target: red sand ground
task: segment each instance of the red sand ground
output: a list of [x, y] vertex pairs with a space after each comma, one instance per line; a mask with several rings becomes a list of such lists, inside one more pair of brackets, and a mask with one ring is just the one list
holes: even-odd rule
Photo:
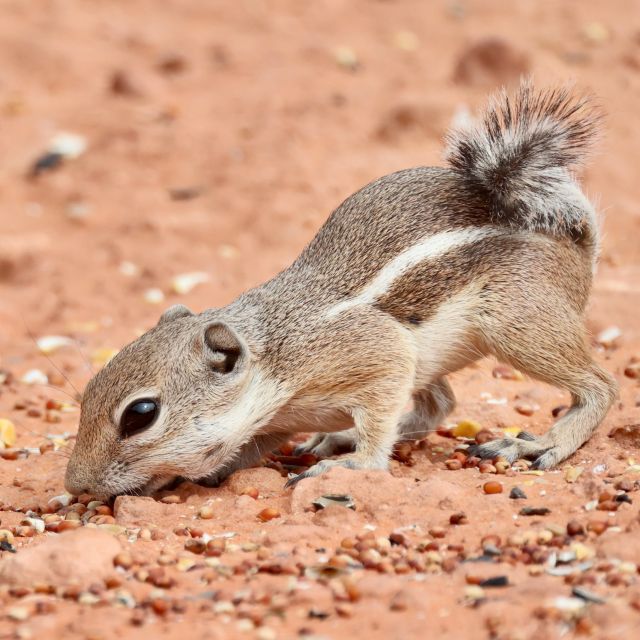
[[[482, 483], [495, 478], [473, 469], [448, 471], [443, 464], [455, 443], [434, 434], [412, 452], [413, 466], [393, 461], [391, 474], [336, 471], [287, 491], [277, 470], [265, 468], [237, 473], [221, 490], [182, 485], [177, 504], [130, 497], [117, 503], [115, 537], [90, 531], [15, 538], [17, 554], [2, 551], [0, 598], [0, 637], [132, 638], [345, 638], [551, 638], [562, 637], [629, 638], [640, 632], [640, 548], [637, 492], [614, 512], [583, 508], [622, 480], [629, 490], [640, 477], [640, 437], [609, 439], [611, 428], [639, 425], [639, 381], [622, 374], [634, 355], [640, 356], [640, 265], [637, 172], [640, 42], [638, 1], [497, 2], [347, 1], [214, 3], [193, 0], [76, 2], [3, 0], [0, 4], [0, 354], [0, 366], [17, 380], [0, 386], [0, 416], [18, 425], [17, 448], [40, 446], [46, 434], [76, 431], [78, 411], [42, 415], [46, 399], [67, 400], [74, 389], [37, 350], [30, 336], [69, 335], [80, 345], [56, 351], [51, 358], [80, 391], [89, 377], [87, 359], [99, 361], [155, 322], [163, 307], [180, 300], [198, 310], [225, 302], [289, 264], [338, 202], [371, 179], [400, 168], [440, 162], [442, 134], [460, 107], [476, 108], [490, 90], [530, 70], [539, 85], [574, 79], [599, 95], [608, 117], [606, 136], [584, 179], [604, 214], [604, 248], [589, 315], [592, 333], [617, 325], [623, 334], [610, 349], [599, 348], [598, 358], [621, 382], [620, 399], [594, 439], [568, 462], [584, 471], [574, 484], [566, 482], [565, 471], [499, 476], [504, 493], [484, 496]], [[533, 382], [493, 379], [489, 363], [453, 376], [459, 404], [453, 419], [469, 416], [488, 428], [515, 425], [540, 433], [550, 426], [552, 408], [567, 402], [566, 395]], [[0, 462], [1, 528], [18, 527], [24, 513], [63, 493], [64, 449]], [[32, 180], [28, 169], [60, 130], [81, 134], [89, 144], [84, 155]], [[380, 553], [354, 552], [369, 568], [321, 568], [344, 539], [369, 534], [359, 547], [376, 546]], [[185, 526], [211, 534], [234, 533], [221, 556], [204, 557], [185, 549]], [[594, 565], [569, 577], [548, 575], [549, 556], [572, 545]], [[570, 596], [573, 582], [607, 599], [569, 612], [555, 598]], [[334, 507], [314, 514], [310, 501], [329, 492], [351, 493], [357, 511]], [[211, 279], [184, 296], [170, 293], [172, 276], [205, 270]], [[461, 562], [479, 554], [486, 535], [505, 552], [493, 563]], [[478, 593], [466, 583], [505, 574], [511, 585]], [[52, 388], [29, 386], [17, 381], [32, 367], [48, 373]], [[134, 567], [115, 569], [111, 559], [119, 547], [133, 555]], [[530, 418], [513, 410], [518, 397], [541, 406]], [[570, 539], [563, 534], [570, 519], [593, 529]], [[156, 306], [145, 301], [145, 290], [163, 289], [167, 300]], [[523, 505], [550, 508], [549, 516], [518, 516]], [[274, 508], [281, 516], [263, 524], [256, 513]], [[528, 493], [526, 502], [508, 499], [514, 484]], [[388, 535], [401, 529], [406, 543], [389, 547]], [[201, 520], [195, 515], [204, 504], [213, 506], [213, 519]], [[469, 523], [451, 526], [450, 515], [463, 511]], [[193, 190], [191, 199], [171, 199], [175, 189]], [[240, 494], [249, 486], [259, 489], [259, 499]], [[501, 43], [473, 47], [488, 38]]]

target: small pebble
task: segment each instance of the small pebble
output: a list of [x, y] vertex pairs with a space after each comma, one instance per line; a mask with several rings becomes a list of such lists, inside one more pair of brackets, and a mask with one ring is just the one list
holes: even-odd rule
[[488, 429], [481, 429], [475, 436], [475, 440], [477, 444], [484, 444], [488, 442], [500, 438], [499, 434], [492, 431]]
[[133, 566], [134, 562], [132, 556], [127, 552], [121, 552], [114, 557], [113, 562], [115, 566], [120, 567], [124, 569], [129, 569]]
[[585, 531], [583, 525], [579, 522], [575, 520], [572, 520], [567, 523], [567, 535], [571, 536], [571, 537], [579, 535], [584, 535]]
[[509, 496], [510, 499], [527, 499], [527, 496], [523, 490], [519, 487], [518, 486], [514, 486], [511, 490]]
[[520, 403], [515, 404], [514, 409], [520, 414], [526, 416], [532, 416], [535, 412], [539, 410], [540, 407], [538, 405], [526, 403], [518, 402]]
[[524, 380], [524, 375], [520, 372], [507, 365], [498, 365], [493, 369], [492, 374], [494, 378], [501, 379], [516, 381], [520, 381]]
[[246, 487], [241, 491], [240, 495], [247, 495], [256, 500], [258, 499], [259, 495], [259, 491], [257, 488], [253, 487]]
[[485, 494], [498, 494], [503, 492], [503, 485], [499, 482], [495, 481], [491, 481], [483, 484], [483, 490]]
[[360, 65], [358, 58], [355, 52], [349, 47], [342, 46], [335, 49], [334, 53], [334, 57], [339, 66], [351, 71], [356, 71]]
[[165, 301], [165, 296], [162, 290], [158, 288], [150, 288], [144, 291], [143, 297], [144, 301], [150, 304], [160, 304]]
[[171, 288], [176, 294], [183, 295], [188, 293], [198, 285], [209, 281], [210, 277], [208, 273], [204, 272], [192, 272], [178, 275], [173, 278], [171, 282]]
[[281, 517], [281, 515], [279, 511], [273, 508], [265, 508], [256, 515], [258, 519], [263, 522], [267, 522], [273, 519]]
[[636, 361], [632, 360], [625, 368], [624, 373], [625, 376], [633, 379], [640, 379], [640, 359]]
[[550, 514], [551, 510], [545, 507], [531, 507], [527, 506], [529, 507], [524, 507], [520, 510], [519, 514], [525, 516], [544, 516]]
[[454, 428], [453, 428], [451, 432], [454, 437], [475, 438], [478, 433], [482, 431], [482, 426], [478, 423], [472, 420], [461, 420]]
[[463, 525], [468, 523], [467, 515], [463, 512], [459, 512], [451, 515], [449, 520], [450, 524], [455, 525]]
[[607, 349], [613, 348], [615, 345], [617, 340], [622, 336], [622, 331], [617, 326], [612, 326], [599, 333], [596, 339], [597, 344]]
[[207, 505], [206, 505], [202, 507], [201, 507], [198, 513], [198, 517], [205, 520], [214, 518], [214, 510], [211, 506]]
[[478, 586], [485, 588], [490, 587], [488, 588], [502, 587], [509, 586], [509, 581], [508, 576], [496, 576], [481, 581]]
[[29, 610], [25, 607], [12, 607], [7, 610], [7, 615], [11, 620], [22, 622], [27, 620], [30, 616]]

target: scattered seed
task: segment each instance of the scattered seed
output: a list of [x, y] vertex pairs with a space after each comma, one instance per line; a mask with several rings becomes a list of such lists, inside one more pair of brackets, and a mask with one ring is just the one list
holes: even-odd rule
[[2, 448], [2, 445], [9, 447], [13, 447], [16, 442], [16, 431], [15, 426], [10, 420], [2, 418], [4, 419], [0, 419], [0, 448]]
[[200, 538], [189, 538], [184, 544], [184, 548], [188, 551], [199, 554], [204, 553], [207, 546], [205, 542]]
[[463, 512], [459, 512], [451, 515], [449, 520], [450, 524], [455, 525], [463, 525], [468, 523], [467, 515]]
[[483, 484], [483, 490], [485, 494], [499, 494], [503, 492], [503, 485], [499, 482], [495, 481], [491, 481]]
[[251, 497], [252, 498], [257, 500], [259, 496], [259, 491], [257, 488], [253, 487], [247, 487], [241, 491], [240, 495], [247, 495]]
[[171, 290], [180, 295], [183, 295], [188, 293], [198, 285], [209, 281], [210, 277], [208, 273], [204, 272], [192, 272], [178, 275], [173, 278], [171, 282]]
[[587, 530], [596, 534], [596, 535], [600, 535], [606, 531], [608, 527], [608, 523], [606, 521], [596, 520], [597, 521], [592, 521], [587, 524]]
[[30, 616], [29, 608], [23, 607], [12, 607], [7, 610], [6, 615], [11, 619], [15, 621], [22, 622], [27, 620]]
[[511, 467], [510, 463], [508, 461], [504, 460], [499, 460], [494, 463], [494, 464], [496, 471], [497, 474], [502, 475], [506, 474], [507, 472]]
[[526, 416], [532, 416], [535, 412], [539, 410], [539, 405], [519, 402], [514, 405], [514, 409], [520, 414]]
[[278, 518], [281, 516], [280, 512], [273, 508], [266, 508], [259, 512], [257, 516], [259, 520], [263, 522], [267, 522], [273, 519]]
[[144, 291], [143, 297], [144, 301], [150, 304], [161, 304], [165, 299], [164, 293], [161, 289], [157, 288], [150, 288]]
[[568, 465], [565, 469], [564, 478], [567, 483], [575, 483], [584, 471], [584, 467], [575, 467]]
[[225, 552], [226, 548], [226, 540], [222, 538], [216, 538], [209, 541], [206, 545], [205, 554], [210, 557], [219, 557]]
[[617, 340], [622, 336], [622, 331], [617, 326], [612, 326], [599, 333], [596, 339], [596, 343], [601, 346], [607, 349], [613, 348], [615, 345]]
[[640, 359], [636, 361], [633, 360], [625, 367], [624, 372], [624, 376], [634, 379], [640, 379]]
[[334, 57], [338, 65], [350, 71], [356, 71], [360, 66], [358, 58], [355, 52], [349, 47], [342, 46], [335, 49], [334, 53]]
[[67, 520], [66, 519], [58, 523], [57, 530], [58, 532], [62, 532], [79, 528], [82, 526], [82, 522], [78, 519], [78, 520], [73, 519]]
[[472, 420], [467, 419], [459, 422], [452, 430], [452, 435], [455, 437], [471, 438], [475, 438], [478, 433], [482, 431], [482, 426], [478, 423]]
[[585, 531], [583, 525], [579, 522], [575, 520], [572, 520], [567, 523], [567, 534], [572, 537], [579, 535], [584, 535]]
[[491, 430], [487, 429], [481, 429], [475, 436], [475, 440], [477, 444], [484, 444], [488, 442], [499, 438], [500, 436], [499, 434]]
[[485, 595], [484, 591], [481, 586], [475, 585], [471, 585], [466, 587], [464, 591], [465, 599], [472, 602], [477, 602], [484, 599]]
[[498, 365], [493, 369], [492, 374], [494, 378], [501, 379], [516, 381], [520, 381], [524, 380], [524, 375], [520, 372], [507, 365]]
[[49, 379], [47, 375], [41, 371], [37, 369], [31, 369], [26, 372], [21, 378], [21, 382], [28, 385], [46, 385], [49, 383]]
[[207, 505], [201, 507], [198, 512], [198, 517], [205, 520], [212, 519], [214, 516], [214, 510], [211, 506]]
[[133, 566], [134, 562], [132, 557], [130, 553], [125, 552], [121, 552], [116, 555], [113, 560], [114, 565], [121, 568], [125, 569], [129, 569]]

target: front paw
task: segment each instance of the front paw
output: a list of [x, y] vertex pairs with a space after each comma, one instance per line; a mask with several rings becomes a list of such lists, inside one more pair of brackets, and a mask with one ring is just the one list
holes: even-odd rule
[[349, 455], [345, 455], [335, 459], [322, 460], [305, 471], [297, 475], [290, 478], [284, 487], [292, 487], [302, 480], [308, 478], [320, 475], [335, 467], [343, 467], [351, 470], [370, 469], [380, 469], [385, 470], [389, 467], [386, 460], [384, 464], [379, 460], [375, 460], [365, 459], [356, 453]]

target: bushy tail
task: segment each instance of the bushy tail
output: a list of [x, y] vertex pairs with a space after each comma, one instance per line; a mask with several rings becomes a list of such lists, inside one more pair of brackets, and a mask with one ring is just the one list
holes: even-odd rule
[[597, 134], [600, 115], [588, 97], [575, 97], [565, 88], [536, 92], [529, 82], [523, 82], [513, 98], [502, 92], [491, 101], [481, 120], [476, 125], [448, 133], [447, 159], [451, 166], [460, 172], [465, 180], [485, 197], [496, 223], [563, 236], [568, 236], [596, 251], [598, 230], [594, 210], [573, 177], [572, 170], [583, 162], [587, 151]]

